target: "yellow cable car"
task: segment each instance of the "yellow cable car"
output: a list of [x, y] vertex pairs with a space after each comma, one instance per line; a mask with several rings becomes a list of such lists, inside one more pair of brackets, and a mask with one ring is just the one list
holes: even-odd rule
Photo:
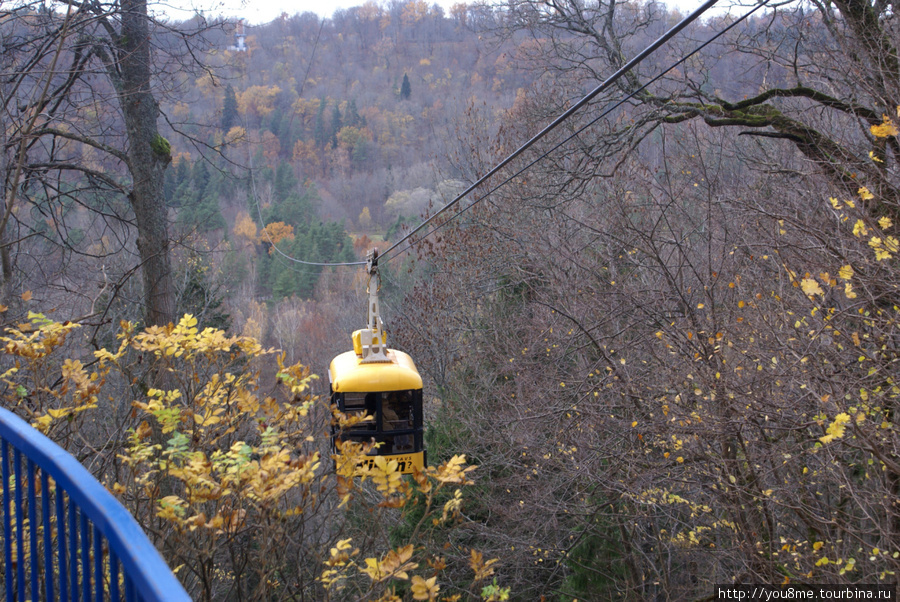
[[377, 251], [371, 251], [367, 258], [367, 270], [370, 276], [368, 295], [368, 328], [353, 332], [353, 350], [340, 354], [332, 360], [329, 369], [331, 400], [341, 412], [350, 415], [368, 415], [372, 418], [342, 430], [332, 426], [332, 440], [352, 440], [362, 442], [375, 441], [376, 447], [370, 452], [368, 463], [374, 465], [374, 457], [379, 455], [398, 462], [398, 472], [413, 473], [413, 467], [422, 471], [426, 464], [423, 436], [423, 391], [422, 380], [411, 357], [400, 351], [387, 348], [378, 303]]

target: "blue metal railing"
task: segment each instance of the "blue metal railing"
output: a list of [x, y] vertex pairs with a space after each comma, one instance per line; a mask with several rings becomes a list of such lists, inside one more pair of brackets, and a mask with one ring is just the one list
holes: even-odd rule
[[184, 589], [130, 513], [72, 456], [11, 412], [0, 407], [0, 471], [2, 475], [3, 564], [6, 602], [33, 600], [90, 601], [118, 600], [152, 602], [178, 602], [191, 600]]

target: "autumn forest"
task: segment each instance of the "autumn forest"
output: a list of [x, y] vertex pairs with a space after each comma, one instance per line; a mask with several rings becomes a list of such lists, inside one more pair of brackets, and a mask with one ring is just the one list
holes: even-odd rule
[[[701, 17], [463, 199], [462, 192], [686, 16], [652, 1], [512, 0], [441, 7], [418, 0], [371, 1], [324, 18], [305, 12], [260, 25], [202, 14], [175, 23], [152, 0], [70, 1], [0, 6], [0, 172], [4, 192], [0, 224], [1, 403], [76, 456], [135, 516], [194, 600], [221, 600], [713, 600], [715, 584], [896, 584], [900, 567], [900, 348], [900, 31], [892, 3], [879, 0], [798, 0]], [[357, 469], [369, 446], [331, 440], [330, 431], [360, 422], [330, 406], [328, 365], [366, 320], [365, 253], [399, 244], [380, 264], [382, 312], [390, 345], [412, 355], [423, 378], [427, 469], [405, 477], [388, 461]]]

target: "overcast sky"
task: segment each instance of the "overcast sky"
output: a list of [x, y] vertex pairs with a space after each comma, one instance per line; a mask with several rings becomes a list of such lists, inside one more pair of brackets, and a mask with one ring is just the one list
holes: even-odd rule
[[[198, 9], [208, 16], [223, 15], [227, 17], [244, 18], [250, 24], [258, 24], [270, 22], [285, 12], [289, 15], [311, 11], [322, 17], [330, 17], [338, 8], [348, 8], [364, 4], [366, 0], [167, 0], [163, 0], [163, 5], [167, 7], [165, 11], [173, 20], [182, 20], [191, 17]], [[678, 6], [682, 11], [689, 12], [700, 6], [703, 0], [670, 0], [671, 4]], [[446, 9], [464, 0], [427, 0], [429, 4], [436, 2]], [[720, 0], [721, 5], [729, 4], [728, 0]]]

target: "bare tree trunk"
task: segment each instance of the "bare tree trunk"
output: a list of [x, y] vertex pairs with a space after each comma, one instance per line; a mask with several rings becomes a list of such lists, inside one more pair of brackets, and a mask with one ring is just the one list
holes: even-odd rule
[[164, 200], [164, 172], [171, 160], [169, 143], [158, 133], [157, 122], [159, 111], [158, 104], [151, 91], [151, 61], [149, 23], [146, 0], [121, 0], [121, 35], [117, 43], [119, 76], [121, 84], [118, 90], [119, 99], [125, 120], [128, 143], [127, 155], [134, 186], [129, 197], [134, 211], [138, 233], [137, 244], [142, 266], [147, 325], [164, 325], [175, 320], [175, 298], [169, 253], [166, 208]]

